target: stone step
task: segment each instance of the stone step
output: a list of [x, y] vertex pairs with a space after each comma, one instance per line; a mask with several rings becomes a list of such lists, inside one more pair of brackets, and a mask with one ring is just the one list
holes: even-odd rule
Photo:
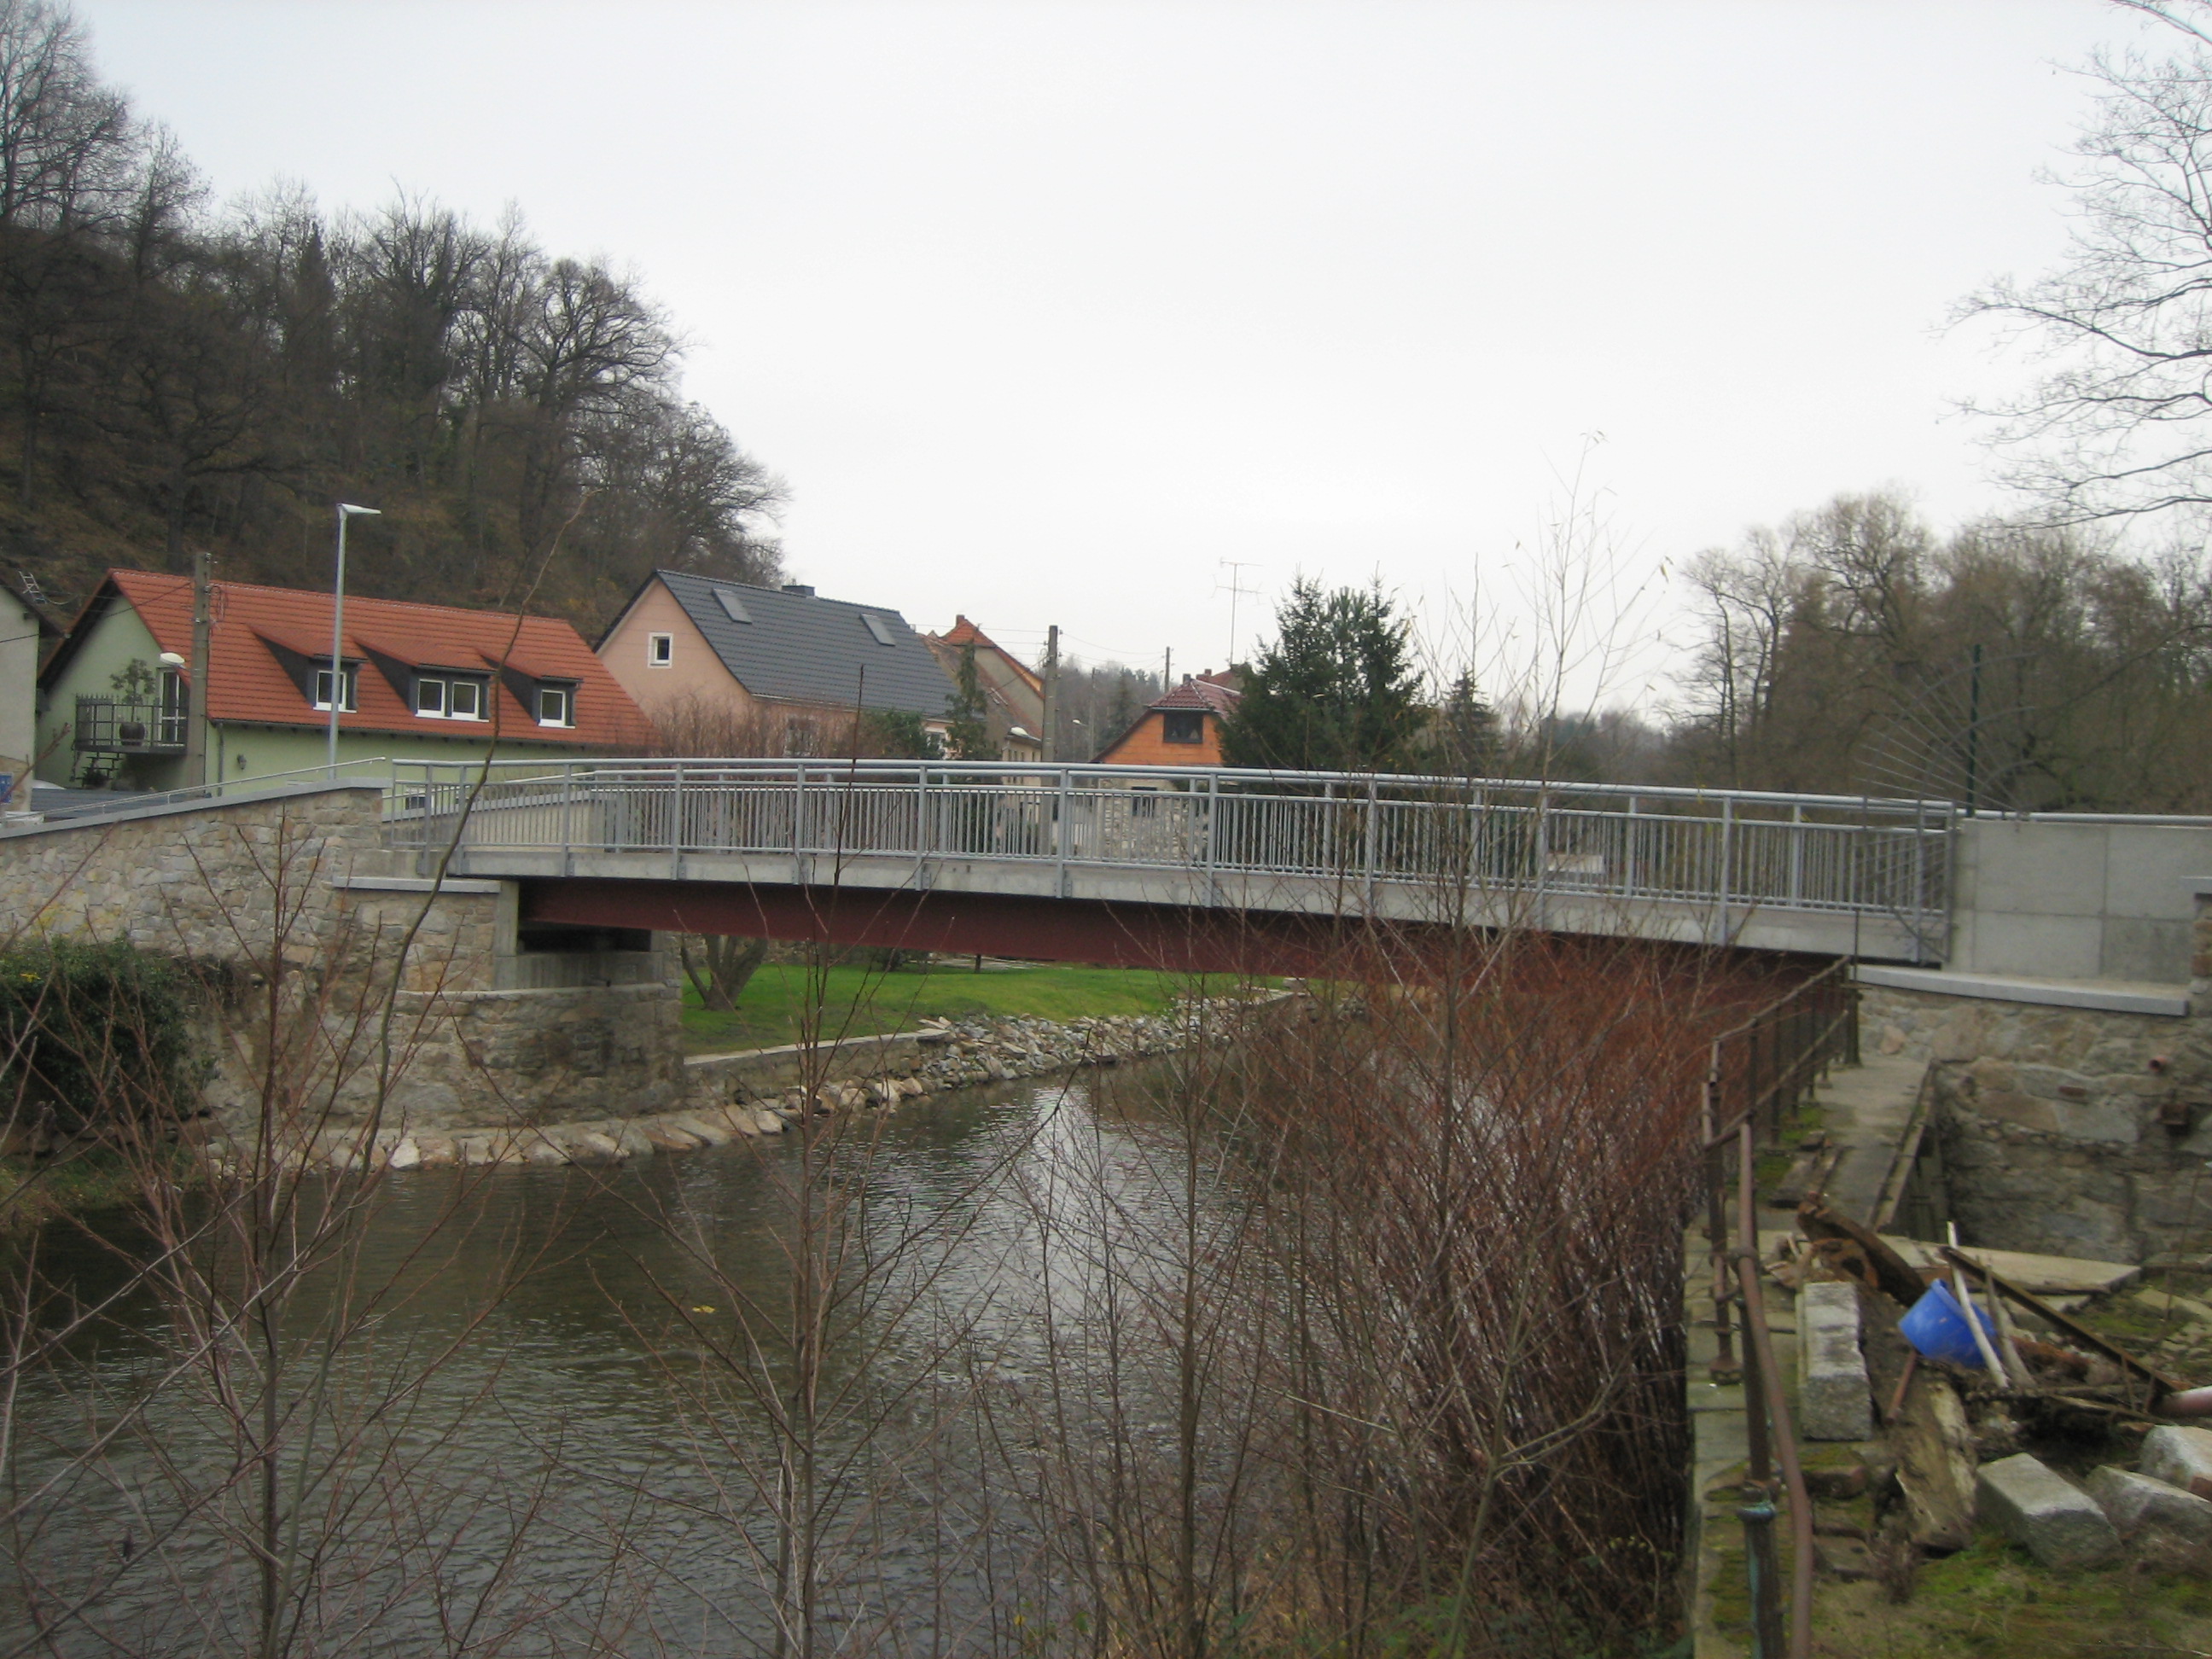
[[1976, 1488], [1979, 1516], [2045, 1566], [2060, 1570], [2107, 1565], [2124, 1554], [2118, 1533], [2098, 1502], [2030, 1454], [2021, 1453], [1981, 1466], [1977, 1472]]

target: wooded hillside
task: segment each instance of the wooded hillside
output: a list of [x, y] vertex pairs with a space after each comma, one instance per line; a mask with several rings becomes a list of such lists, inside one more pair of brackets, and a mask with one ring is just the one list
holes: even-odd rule
[[421, 198], [404, 197], [374, 212], [326, 215], [301, 188], [283, 185], [219, 210], [177, 144], [99, 80], [80, 27], [69, 14], [22, 0], [0, 0], [0, 558], [65, 610], [112, 563], [183, 571], [201, 546], [226, 578], [319, 586], [329, 580], [333, 504], [343, 499], [381, 508], [384, 517], [357, 523], [348, 586], [364, 594], [468, 605], [514, 605], [536, 584], [532, 608], [569, 617], [591, 635], [648, 569], [661, 564], [757, 580], [775, 579], [777, 552], [763, 533], [782, 486], [679, 387], [678, 338], [670, 321], [627, 275], [539, 248], [514, 210], [487, 228]]

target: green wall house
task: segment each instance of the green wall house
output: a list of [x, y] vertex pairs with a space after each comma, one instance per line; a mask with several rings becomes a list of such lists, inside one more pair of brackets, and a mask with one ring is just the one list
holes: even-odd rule
[[[636, 754], [648, 734], [635, 703], [568, 623], [556, 619], [348, 596], [336, 685], [340, 702], [338, 760], [469, 761], [484, 758]], [[185, 577], [114, 569], [84, 607], [40, 673], [37, 776], [81, 787], [169, 790], [204, 781], [186, 775], [191, 720], [192, 584]], [[324, 766], [333, 685], [331, 593], [218, 581], [211, 585], [205, 781], [241, 781]]]

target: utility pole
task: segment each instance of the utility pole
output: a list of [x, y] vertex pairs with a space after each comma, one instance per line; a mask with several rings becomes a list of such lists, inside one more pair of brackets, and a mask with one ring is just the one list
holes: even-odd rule
[[1045, 660], [1043, 667], [1042, 759], [1048, 763], [1057, 761], [1057, 723], [1059, 696], [1060, 659], [1058, 624], [1048, 625]]
[[215, 781], [208, 775], [207, 713], [211, 641], [210, 558], [204, 542], [195, 549], [192, 563], [191, 641], [186, 708], [185, 756], [182, 775], [185, 787], [198, 786]]
[[1162, 696], [1173, 689], [1172, 671], [1172, 647], [1166, 648], [1164, 656], [1164, 662], [1162, 684]]

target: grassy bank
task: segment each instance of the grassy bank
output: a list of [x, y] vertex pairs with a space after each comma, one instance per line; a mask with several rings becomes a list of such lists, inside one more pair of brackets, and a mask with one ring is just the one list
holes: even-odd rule
[[1188, 981], [1150, 970], [1066, 966], [990, 965], [984, 970], [941, 964], [889, 973], [856, 966], [835, 966], [815, 977], [799, 965], [771, 964], [763, 968], [746, 988], [734, 1012], [711, 1012], [702, 1006], [696, 989], [686, 983], [683, 1020], [687, 1049], [696, 1054], [800, 1042], [801, 1017], [820, 995], [823, 1011], [817, 1030], [823, 1040], [906, 1030], [927, 1017], [960, 1019], [988, 1015], [1020, 1015], [1062, 1021], [1086, 1016], [1152, 1014], [1162, 1011]]
[[[0, 1156], [0, 1234], [33, 1228], [61, 1217], [115, 1208], [133, 1200], [148, 1178], [144, 1164], [104, 1148], [94, 1148], [63, 1155], [52, 1160]], [[180, 1181], [192, 1180], [197, 1176], [191, 1160], [180, 1152], [165, 1155], [167, 1179]]]

